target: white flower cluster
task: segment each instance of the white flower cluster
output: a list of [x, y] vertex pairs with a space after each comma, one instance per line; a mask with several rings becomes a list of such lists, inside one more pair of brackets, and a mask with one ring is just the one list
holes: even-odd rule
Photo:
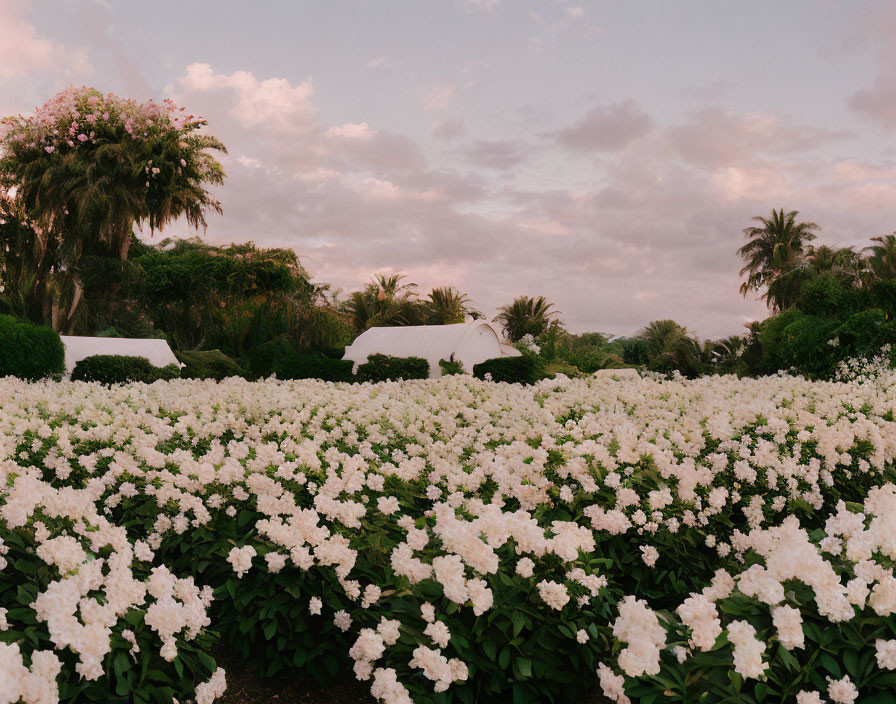
[[[882, 479], [896, 458], [896, 375], [884, 372], [847, 383], [818, 383], [783, 375], [761, 379], [559, 378], [524, 387], [454, 376], [432, 381], [345, 385], [317, 382], [177, 381], [106, 388], [95, 384], [0, 381], [0, 526], [3, 532], [33, 530], [36, 554], [59, 575], [32, 606], [57, 647], [79, 653], [78, 673], [99, 677], [112, 628], [133, 609], [146, 609], [146, 624], [162, 638], [162, 657], [175, 657], [178, 639], [192, 639], [206, 624], [210, 594], [152, 561], [166, 541], [227, 517], [257, 515], [245, 529], [252, 540], [231, 548], [226, 559], [237, 578], [255, 571], [313, 570], [339, 588], [342, 608], [332, 611], [313, 594], [308, 608], [352, 635], [355, 672], [383, 702], [405, 704], [411, 697], [396, 673], [414, 673], [437, 693], [468, 677], [467, 663], [454, 656], [453, 621], [422, 597], [436, 584], [452, 609], [467, 609], [478, 617], [494, 608], [499, 583], [526, 580], [546, 618], [562, 619], [571, 625], [570, 647], [596, 648], [581, 614], [606, 591], [607, 578], [590, 568], [602, 542], [623, 534], [638, 560], [652, 568], [667, 565], [661, 542], [687, 530], [729, 565], [753, 556], [748, 569], [717, 572], [711, 584], [684, 600], [675, 612], [690, 632], [689, 649], [709, 650], [724, 631], [735, 648], [732, 667], [746, 677], [761, 677], [767, 666], [766, 646], [746, 622], [723, 625], [716, 604], [735, 590], [769, 608], [778, 639], [787, 648], [804, 648], [799, 605], [790, 602], [783, 583], [797, 579], [813, 588], [818, 614], [833, 621], [847, 621], [866, 606], [878, 614], [896, 613], [896, 577], [875, 555], [896, 556], [896, 491]], [[658, 673], [667, 631], [647, 602], [630, 596], [620, 600], [612, 632], [623, 647], [615, 664], [630, 678]], [[789, 511], [794, 504], [832, 510], [822, 543], [813, 542]], [[873, 486], [861, 515], [838, 505], [838, 484], [858, 477]], [[151, 517], [143, 534], [130, 533], [107, 518], [137, 501]], [[597, 675], [608, 698], [626, 702], [623, 683], [606, 663]], [[397, 585], [421, 606], [418, 616], [388, 610]], [[16, 683], [53, 671], [48, 657], [27, 671], [15, 669]], [[876, 650], [882, 668], [896, 664], [892, 645], [882, 640]], [[223, 689], [223, 672], [201, 688], [204, 701]]]

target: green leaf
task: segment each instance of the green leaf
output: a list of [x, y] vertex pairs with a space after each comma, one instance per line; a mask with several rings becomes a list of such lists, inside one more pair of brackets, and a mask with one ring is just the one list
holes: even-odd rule
[[512, 637], [515, 638], [518, 636], [525, 626], [526, 622], [526, 618], [523, 613], [516, 611], [513, 613], [512, 620], [513, 628], [512, 633]]
[[506, 670], [510, 664], [511, 656], [511, 650], [506, 646], [502, 648], [498, 661], [498, 663], [501, 669]]
[[842, 677], [840, 667], [831, 655], [823, 653], [820, 658], [820, 662], [827, 671], [838, 679]]

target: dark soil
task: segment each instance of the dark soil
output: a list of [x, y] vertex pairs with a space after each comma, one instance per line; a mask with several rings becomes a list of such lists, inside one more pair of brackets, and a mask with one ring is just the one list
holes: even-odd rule
[[321, 685], [312, 678], [300, 679], [294, 676], [268, 679], [261, 679], [243, 665], [239, 659], [226, 652], [215, 652], [215, 658], [226, 671], [227, 687], [225, 694], [215, 704], [377, 704], [369, 693], [369, 683], [358, 682], [350, 673], [348, 678], [326, 685]]
[[[226, 671], [227, 689], [225, 695], [215, 703], [218, 704], [378, 704], [369, 694], [369, 683], [360, 682], [349, 672], [345, 678], [327, 685], [321, 685], [312, 678], [298, 679], [294, 676], [265, 680], [259, 678], [242, 664], [239, 658], [235, 658], [227, 652], [220, 651], [215, 653], [215, 658]], [[609, 701], [598, 692], [591, 695], [579, 704], [603, 704]]]

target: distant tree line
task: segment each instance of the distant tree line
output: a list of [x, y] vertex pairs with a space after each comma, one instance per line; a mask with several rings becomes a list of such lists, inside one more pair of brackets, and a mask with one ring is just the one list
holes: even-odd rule
[[[196, 238], [147, 244], [132, 234], [144, 225], [156, 230], [180, 217], [193, 227], [204, 227], [207, 212], [221, 212], [208, 188], [223, 183], [226, 174], [212, 154], [226, 149], [217, 139], [202, 132], [205, 122], [168, 101], [140, 103], [86, 88], [63, 91], [28, 117], [6, 118], [0, 145], [0, 313], [47, 325], [64, 334], [166, 338], [179, 353], [213, 350], [230, 365], [272, 356], [252, 350], [288, 349], [334, 356], [368, 327], [452, 324], [483, 317], [466, 293], [446, 284], [423, 294], [401, 273], [375, 275], [362, 289], [345, 294], [314, 282], [291, 250], [256, 247], [252, 242], [215, 247]], [[781, 208], [744, 230], [747, 241], [740, 249], [744, 295], [758, 294], [769, 306], [770, 318], [751, 324], [745, 334], [703, 342], [674, 320], [653, 320], [634, 336], [620, 338], [597, 332], [576, 335], [567, 331], [555, 306], [542, 296], [521, 296], [501, 308], [495, 319], [510, 342], [539, 360], [548, 373], [578, 374], [625, 366], [690, 376], [706, 373], [764, 374], [786, 369], [817, 377], [831, 376], [848, 356], [871, 356], [893, 342], [896, 313], [896, 235], [874, 237], [863, 251], [814, 244], [819, 227]]]

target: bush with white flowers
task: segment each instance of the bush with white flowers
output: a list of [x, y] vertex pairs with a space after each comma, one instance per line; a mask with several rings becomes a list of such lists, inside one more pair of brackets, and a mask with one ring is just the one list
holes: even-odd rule
[[0, 381], [0, 701], [49, 702], [76, 696], [102, 701], [212, 701], [224, 691], [225, 677], [209, 653], [218, 640], [265, 676], [300, 670], [323, 679], [349, 671], [382, 702], [565, 701], [596, 687], [614, 702], [843, 701], [896, 688], [896, 374], [882, 370], [847, 382], [814, 382], [782, 375], [754, 380], [733, 378], [547, 379], [530, 386], [498, 384], [466, 377], [350, 385], [313, 381], [184, 380], [106, 387], [89, 383]]

